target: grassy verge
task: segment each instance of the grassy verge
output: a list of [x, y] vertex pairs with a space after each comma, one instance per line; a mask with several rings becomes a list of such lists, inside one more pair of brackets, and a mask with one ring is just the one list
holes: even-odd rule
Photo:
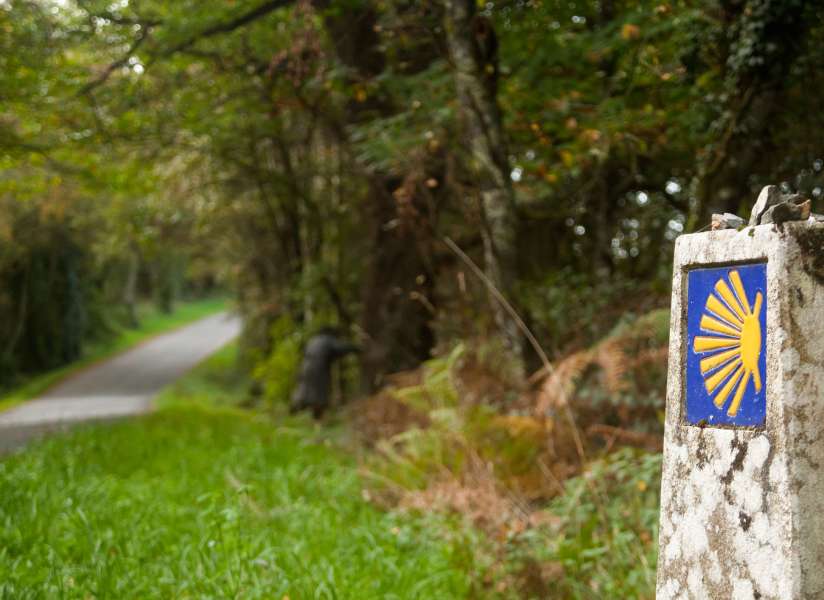
[[225, 309], [228, 301], [224, 298], [209, 298], [178, 305], [175, 311], [170, 314], [161, 313], [151, 305], [142, 306], [140, 311], [141, 321], [140, 327], [135, 329], [124, 329], [112, 338], [100, 343], [92, 345], [86, 349], [84, 358], [63, 367], [33, 376], [14, 387], [0, 392], [0, 411], [7, 409], [21, 402], [35, 397], [66, 377], [95, 363], [110, 357], [136, 345], [156, 335], [169, 331]]
[[38, 443], [26, 451], [0, 461], [0, 598], [66, 597], [71, 598], [225, 597], [291, 599], [464, 598], [469, 595], [473, 566], [471, 547], [461, 536], [433, 519], [385, 512], [373, 506], [365, 496], [355, 462], [332, 441], [336, 435], [317, 428], [307, 420], [289, 420], [277, 426], [250, 413], [213, 404], [235, 404], [241, 396], [240, 387], [224, 377], [233, 353], [229, 346], [163, 394], [157, 414], [109, 426], [93, 426]]
[[[307, 418], [284, 418], [279, 423], [236, 407], [244, 402], [249, 382], [235, 371], [236, 347], [231, 343], [168, 389], [157, 400], [158, 413], [112, 426], [93, 426], [37, 444], [25, 452], [0, 461], [0, 598], [64, 597], [69, 598], [217, 597], [299, 599], [444, 598], [548, 599], [653, 598], [661, 456], [626, 448], [591, 463], [582, 475], [566, 480], [563, 493], [534, 512], [525, 526], [507, 517], [496, 535], [434, 501], [424, 515], [386, 510], [377, 490], [361, 477], [350, 446], [350, 430], [343, 425], [317, 426]], [[460, 498], [485, 496], [474, 482]]]
[[[574, 432], [566, 419], [507, 413], [486, 402], [471, 403], [471, 399], [506, 378], [459, 345], [448, 355], [428, 361], [416, 378], [407, 378], [407, 384], [364, 401], [354, 413], [358, 432], [372, 449], [363, 454], [373, 497], [385, 499], [387, 506], [411, 506], [424, 511], [458, 514], [487, 536], [473, 547], [473, 555], [490, 564], [483, 577], [488, 591], [500, 598], [524, 600], [626, 598], [641, 599], [654, 598], [661, 453], [626, 448], [608, 451], [584, 436], [589, 458], [583, 466], [575, 449]], [[591, 397], [581, 397], [582, 405], [592, 402]]]
[[237, 367], [237, 342], [232, 341], [199, 365], [190, 373], [165, 389], [154, 401], [154, 406], [159, 409], [212, 408], [232, 408], [242, 404], [246, 397], [249, 387], [249, 380]]

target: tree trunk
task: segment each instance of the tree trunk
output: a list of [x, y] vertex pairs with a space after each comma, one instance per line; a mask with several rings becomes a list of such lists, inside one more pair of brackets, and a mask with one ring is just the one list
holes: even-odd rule
[[[433, 217], [419, 193], [413, 189], [403, 203], [394, 196], [410, 175], [401, 170], [364, 168], [360, 169], [369, 186], [363, 214], [363, 224], [369, 244], [368, 263], [363, 279], [359, 325], [366, 338], [364, 351], [361, 355], [361, 386], [364, 392], [371, 392], [381, 385], [384, 375], [391, 372], [413, 368], [430, 357], [435, 338], [431, 323], [433, 319], [435, 278], [430, 259]], [[351, 9], [328, 13], [324, 21], [337, 57], [355, 75], [352, 80], [363, 82], [381, 76], [387, 65], [379, 33], [378, 12], [372, 2], [364, 2]], [[377, 94], [362, 102], [352, 100], [346, 107], [341, 121], [332, 127], [342, 148], [351, 144], [345, 133], [347, 125], [394, 114], [397, 108]], [[439, 57], [434, 45], [416, 59], [419, 64], [428, 64]], [[318, 0], [317, 5], [322, 6], [327, 3]], [[411, 214], [403, 214], [406, 208]]]
[[139, 251], [136, 244], [132, 243], [129, 248], [126, 279], [124, 287], [123, 297], [123, 301], [127, 311], [128, 326], [134, 328], [139, 327], [139, 320], [136, 307], [137, 303], [137, 284], [139, 271], [140, 261]]
[[367, 338], [366, 349], [361, 358], [361, 387], [364, 392], [370, 392], [380, 387], [384, 375], [390, 372], [411, 369], [430, 357], [435, 338], [431, 325], [433, 317], [435, 274], [428, 262], [424, 239], [426, 235], [421, 229], [398, 218], [397, 206], [392, 193], [399, 185], [399, 180], [377, 177], [371, 182], [370, 195], [364, 222], [368, 224], [371, 250], [363, 287], [362, 308], [360, 326]]
[[[496, 36], [489, 21], [476, 15], [476, 0], [446, 0], [445, 25], [448, 46], [452, 62], [461, 117], [470, 154], [470, 167], [477, 180], [485, 223], [482, 233], [484, 249], [485, 273], [491, 283], [514, 305], [513, 295], [517, 264], [517, 220], [514, 192], [511, 182], [501, 114], [497, 101], [497, 78], [498, 62]], [[495, 322], [506, 345], [519, 364], [522, 360], [522, 337], [516, 322], [501, 303], [490, 296]]]

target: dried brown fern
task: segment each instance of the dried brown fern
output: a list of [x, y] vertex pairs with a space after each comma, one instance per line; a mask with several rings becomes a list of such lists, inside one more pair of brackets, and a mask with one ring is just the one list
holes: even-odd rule
[[569, 404], [574, 397], [578, 388], [586, 373], [591, 368], [598, 368], [600, 376], [599, 382], [608, 394], [615, 395], [627, 391], [631, 386], [632, 379], [651, 366], [666, 364], [667, 345], [653, 345], [654, 333], [650, 327], [627, 327], [623, 331], [613, 334], [590, 348], [573, 353], [559, 362], [551, 372], [544, 369], [532, 376], [531, 381], [542, 381], [535, 396], [534, 409], [536, 414], [542, 415]]
[[599, 344], [595, 348], [593, 363], [602, 369], [604, 386], [611, 394], [616, 394], [627, 389], [628, 385], [626, 378], [630, 359], [627, 355], [623, 342], [620, 338], [610, 338]]
[[541, 415], [570, 404], [568, 400], [575, 388], [575, 384], [585, 370], [592, 363], [592, 350], [585, 350], [570, 355], [557, 364], [554, 369], [544, 381], [540, 387], [536, 398], [535, 413]]

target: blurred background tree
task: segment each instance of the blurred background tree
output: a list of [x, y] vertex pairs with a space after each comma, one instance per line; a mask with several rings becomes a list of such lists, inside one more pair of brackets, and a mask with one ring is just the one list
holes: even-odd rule
[[4, 0], [0, 5], [0, 162], [3, 310], [7, 369], [52, 365], [49, 359], [22, 359], [22, 339], [36, 340], [35, 323], [20, 325], [42, 277], [65, 303], [56, 313], [79, 323], [54, 353], [62, 361], [79, 350], [72, 336], [91, 335], [115, 304], [123, 319], [134, 324], [136, 296], [152, 296], [166, 310], [182, 290], [230, 280], [247, 321], [244, 346], [257, 357], [273, 350], [272, 327], [285, 319], [304, 332], [330, 322], [344, 326], [366, 346], [357, 377], [363, 390], [375, 390], [389, 373], [414, 367], [457, 339], [500, 339], [514, 369], [536, 369], [537, 358], [487, 289], [442, 242], [448, 236], [467, 252], [519, 312], [553, 359], [598, 341], [624, 314], [641, 314], [667, 302], [672, 240], [681, 232], [703, 228], [713, 210], [745, 213], [761, 185], [771, 182], [820, 198], [824, 150], [813, 132], [822, 118], [813, 103], [821, 74], [821, 12], [799, 0], [664, 2], [443, 1], [317, 0], [196, 1]]

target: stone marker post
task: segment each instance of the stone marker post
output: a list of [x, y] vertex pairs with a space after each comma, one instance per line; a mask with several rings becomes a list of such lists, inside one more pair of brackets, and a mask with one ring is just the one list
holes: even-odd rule
[[684, 235], [676, 241], [674, 268], [657, 591], [658, 599], [824, 599], [824, 224], [809, 220]]

